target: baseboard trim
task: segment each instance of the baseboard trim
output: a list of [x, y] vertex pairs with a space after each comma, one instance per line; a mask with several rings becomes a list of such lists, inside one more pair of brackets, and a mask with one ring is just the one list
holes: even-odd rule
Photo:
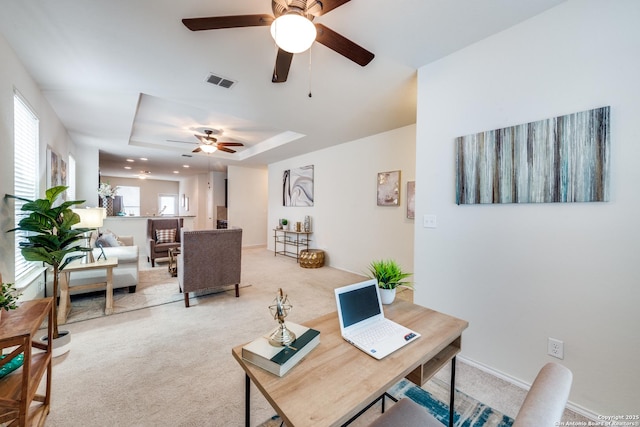
[[[461, 355], [458, 355], [457, 359], [470, 366], [509, 383], [524, 390], [530, 390], [531, 385], [509, 375], [483, 364]], [[603, 420], [597, 413], [596, 413], [570, 401], [568, 401], [566, 407], [570, 410], [595, 422]]]

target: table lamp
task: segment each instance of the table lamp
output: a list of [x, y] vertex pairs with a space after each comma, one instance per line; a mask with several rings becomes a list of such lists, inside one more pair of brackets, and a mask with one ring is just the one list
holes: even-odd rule
[[[103, 220], [106, 215], [106, 208], [85, 208], [83, 209], [72, 209], [72, 211], [80, 216], [80, 222], [74, 225], [72, 228], [87, 228], [98, 229], [103, 226]], [[92, 251], [89, 251], [86, 257], [82, 259], [82, 263], [91, 263], [95, 261]], [[90, 248], [90, 235], [87, 238], [87, 247]]]

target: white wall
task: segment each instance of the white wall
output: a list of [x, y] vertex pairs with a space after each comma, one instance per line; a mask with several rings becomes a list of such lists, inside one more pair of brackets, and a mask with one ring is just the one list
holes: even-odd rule
[[[286, 218], [294, 223], [303, 220], [305, 215], [311, 215], [312, 237], [312, 247], [326, 250], [325, 262], [334, 267], [362, 274], [366, 273], [368, 264], [374, 259], [391, 258], [396, 260], [408, 271], [413, 272], [413, 220], [406, 219], [406, 183], [415, 179], [415, 126], [411, 125], [395, 130], [332, 147], [269, 165], [269, 211], [267, 231], [268, 247], [273, 250], [273, 229], [278, 223], [278, 218]], [[282, 179], [284, 170], [314, 164], [314, 207], [282, 207]], [[376, 184], [378, 172], [401, 170], [401, 205], [397, 207], [377, 207]]]
[[2, 64], [0, 68], [0, 151], [1, 155], [0, 160], [0, 202], [0, 271], [5, 282], [13, 282], [15, 269], [14, 258], [14, 234], [5, 232], [14, 226], [14, 206], [13, 201], [4, 198], [4, 194], [13, 194], [14, 173], [13, 122], [14, 118], [13, 109], [14, 89], [18, 91], [26, 100], [40, 120], [39, 179], [40, 197], [43, 197], [46, 189], [46, 152], [47, 146], [51, 147], [64, 159], [68, 159], [68, 155], [72, 147], [68, 134], [33, 80], [26, 71], [2, 35], [0, 35], [0, 56]]
[[[640, 2], [633, 0], [602, 1], [596, 0], [571, 0], [536, 17], [419, 70], [417, 142], [417, 218], [425, 214], [438, 214], [438, 229], [416, 228], [415, 254], [416, 278], [423, 286], [416, 288], [415, 301], [468, 320], [470, 325], [463, 338], [463, 355], [530, 384], [541, 365], [553, 359], [546, 355], [548, 336], [565, 342], [565, 357], [562, 362], [574, 372], [574, 382], [570, 400], [579, 407], [605, 415], [638, 414], [638, 396], [640, 348], [640, 263], [638, 214], [640, 207], [638, 160], [640, 156], [640, 25]], [[454, 137], [605, 106], [611, 105], [611, 201], [607, 203], [495, 205], [455, 205]]]
[[234, 166], [229, 166], [227, 171], [228, 183], [228, 227], [238, 227], [243, 229], [243, 246], [266, 246], [266, 239], [264, 231], [267, 227], [267, 170], [263, 168], [249, 168]]

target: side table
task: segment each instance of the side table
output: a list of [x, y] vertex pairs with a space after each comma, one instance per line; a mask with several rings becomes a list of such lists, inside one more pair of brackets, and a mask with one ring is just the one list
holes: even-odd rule
[[176, 248], [171, 248], [168, 250], [169, 260], [168, 270], [171, 276], [173, 277], [177, 277], [177, 257], [181, 252], [180, 246]]
[[106, 289], [105, 315], [111, 315], [113, 312], [113, 268], [118, 267], [118, 258], [112, 256], [111, 258], [90, 263], [83, 263], [79, 261], [70, 262], [60, 274], [60, 300], [58, 312], [58, 323], [62, 324], [66, 323], [67, 317], [71, 309], [70, 292], [70, 274], [75, 271], [81, 271], [99, 269], [106, 269], [106, 282], [101, 282], [75, 286], [72, 288], [78, 290], [93, 289], [105, 287]]

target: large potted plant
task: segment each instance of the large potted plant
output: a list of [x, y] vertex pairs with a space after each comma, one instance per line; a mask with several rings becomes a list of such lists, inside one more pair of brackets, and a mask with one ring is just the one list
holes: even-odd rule
[[[56, 206], [57, 199], [68, 188], [64, 186], [57, 186], [46, 190], [46, 195], [44, 199], [31, 200], [16, 196], [6, 195], [25, 202], [21, 209], [24, 213], [25, 217], [20, 220], [17, 227], [7, 232], [25, 231], [24, 240], [20, 242], [21, 252], [24, 258], [28, 261], [44, 262], [53, 268], [53, 295], [57, 298], [59, 290], [59, 273], [71, 262], [85, 256], [84, 252], [92, 250], [79, 243], [85, 238], [84, 233], [92, 230], [87, 228], [71, 228], [80, 222], [80, 217], [69, 208], [72, 206], [81, 204], [85, 201], [65, 201]], [[58, 328], [57, 305], [53, 304], [53, 340], [64, 338], [66, 342], [70, 335], [68, 331], [60, 332]], [[59, 346], [54, 340], [54, 349]], [[63, 353], [58, 350], [58, 355]]]
[[369, 277], [374, 278], [378, 281], [378, 286], [380, 290], [381, 299], [383, 304], [390, 304], [394, 301], [396, 294], [396, 289], [400, 286], [412, 288], [411, 282], [405, 280], [413, 274], [411, 273], [404, 272], [397, 262], [393, 260], [377, 260], [371, 262], [369, 266]]

